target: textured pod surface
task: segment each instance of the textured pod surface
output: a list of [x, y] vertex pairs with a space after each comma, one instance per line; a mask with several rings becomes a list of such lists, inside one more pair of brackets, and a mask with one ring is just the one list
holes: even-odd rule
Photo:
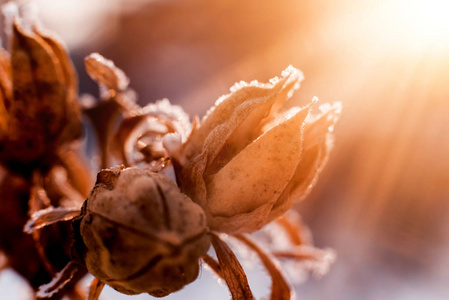
[[132, 168], [125, 169], [116, 168], [101, 171], [98, 176], [97, 183], [84, 206], [79, 231], [85, 247], [81, 255], [89, 271], [98, 278], [122, 293], [131, 294], [147, 293], [160, 297], [170, 294], [196, 279], [199, 271], [199, 258], [205, 254], [209, 247], [210, 241], [207, 232], [206, 219], [202, 209], [181, 192], [171, 179], [163, 175]]

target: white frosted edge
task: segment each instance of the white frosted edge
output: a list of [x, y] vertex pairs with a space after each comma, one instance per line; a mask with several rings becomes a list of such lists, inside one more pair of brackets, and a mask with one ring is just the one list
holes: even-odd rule
[[[49, 283], [40, 286], [38, 292], [37, 290], [36, 296], [39, 298], [49, 298], [51, 297], [63, 288], [72, 278], [74, 274], [77, 269], [73, 267], [73, 263], [69, 262], [61, 271], [57, 273]], [[63, 276], [67, 276], [67, 278], [63, 280], [62, 281]], [[68, 277], [67, 275], [68, 272]], [[57, 285], [56, 287], [54, 286]]]
[[[70, 220], [73, 216], [71, 214], [61, 218], [64, 214], [78, 212], [81, 210], [75, 207], [57, 207], [57, 208], [50, 206], [50, 207], [38, 211], [33, 213], [31, 217], [25, 225], [23, 231], [29, 234], [38, 229], [57, 222]], [[54, 214], [58, 218], [46, 220], [47, 222], [37, 225], [35, 225], [39, 219], [50, 214]]]
[[182, 107], [178, 105], [172, 105], [168, 99], [165, 98], [163, 99], [158, 100], [154, 103], [150, 103], [145, 106], [141, 109], [140, 113], [145, 114], [162, 114], [171, 117], [172, 119], [179, 120], [189, 120], [189, 118], [188, 114], [184, 111]]
[[290, 65], [285, 69], [283, 70], [280, 77], [277, 76], [269, 80], [269, 83], [262, 83], [256, 80], [254, 80], [249, 83], [242, 81], [236, 82], [230, 89], [231, 92], [235, 92], [247, 86], [263, 88], [271, 88], [277, 84], [281, 80], [288, 77], [289, 81], [298, 81], [295, 85], [292, 90], [295, 90], [299, 88], [299, 82], [304, 79], [303, 73], [299, 70]]
[[124, 71], [115, 65], [113, 61], [108, 59], [104, 57], [100, 54], [96, 52], [94, 52], [85, 57], [85, 61], [92, 60], [97, 62], [98, 64], [103, 65], [110, 69], [118, 79], [118, 85], [119, 90], [126, 90], [130, 82], [130, 80], [124, 72]]

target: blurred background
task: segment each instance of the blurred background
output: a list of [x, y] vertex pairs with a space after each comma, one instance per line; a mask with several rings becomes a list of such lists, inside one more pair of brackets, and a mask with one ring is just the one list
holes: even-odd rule
[[[284, 0], [273, 1], [199, 0], [42, 0], [37, 2], [41, 19], [46, 26], [59, 34], [66, 43], [79, 73], [81, 93], [97, 94], [97, 88], [84, 71], [83, 58], [91, 52], [98, 52], [110, 59], [127, 73], [142, 105], [164, 97], [181, 106], [189, 113], [202, 116], [221, 94], [226, 94], [235, 81], [267, 80], [277, 75], [290, 64], [302, 70], [306, 76], [301, 87], [290, 101], [290, 105], [303, 105], [317, 95], [322, 103], [339, 101], [343, 102], [343, 114], [335, 130], [336, 144], [327, 166], [310, 196], [296, 207], [312, 230], [317, 246], [334, 248], [338, 256], [329, 273], [320, 280], [312, 278], [296, 288], [297, 299], [449, 299], [449, 59], [449, 2], [444, 0], [368, 0], [364, 1]], [[166, 299], [229, 299], [226, 287], [217, 283], [208, 271], [203, 271], [198, 281]], [[10, 271], [0, 274], [0, 295], [11, 295], [9, 299], [27, 299], [25, 285]], [[248, 273], [257, 296], [267, 296], [270, 282], [258, 266], [252, 266]], [[148, 295], [131, 297], [118, 294], [108, 288], [101, 299], [151, 299]]]

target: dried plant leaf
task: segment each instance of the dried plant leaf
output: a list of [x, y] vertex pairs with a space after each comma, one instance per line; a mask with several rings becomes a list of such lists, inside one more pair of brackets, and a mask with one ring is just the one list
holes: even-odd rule
[[294, 299], [294, 294], [291, 289], [289, 285], [282, 274], [278, 266], [277, 267], [270, 255], [266, 253], [249, 238], [241, 234], [234, 236], [246, 245], [255, 252], [256, 252], [260, 259], [263, 264], [267, 270], [272, 280], [271, 296], [270, 297], [271, 300], [283, 299], [287, 300], [290, 299]]
[[87, 300], [98, 300], [101, 293], [105, 285], [105, 283], [101, 281], [97, 278], [94, 278], [91, 283], [89, 288], [89, 292], [87, 298]]
[[126, 90], [129, 84], [129, 79], [121, 69], [117, 68], [113, 62], [105, 58], [97, 53], [93, 53], [85, 58], [85, 64], [86, 70], [90, 77], [97, 82], [105, 86], [109, 89], [117, 91], [122, 91]]
[[72, 219], [79, 215], [80, 211], [80, 208], [58, 207], [57, 208], [53, 207], [50, 207], [45, 209], [35, 212], [31, 217], [29, 221], [25, 224], [24, 231], [28, 233], [31, 233], [36, 230], [49, 225], [53, 224], [57, 222], [73, 220]]
[[211, 238], [212, 244], [216, 252], [217, 256], [222, 272], [222, 277], [226, 282], [231, 293], [233, 300], [243, 300], [254, 299], [254, 297], [249, 286], [246, 275], [237, 258], [227, 244], [220, 239], [215, 233], [211, 233]]
[[78, 271], [79, 267], [78, 265], [70, 261], [62, 270], [55, 275], [51, 282], [40, 287], [36, 295], [40, 298], [49, 298], [56, 294], [68, 284], [74, 276], [77, 271]]

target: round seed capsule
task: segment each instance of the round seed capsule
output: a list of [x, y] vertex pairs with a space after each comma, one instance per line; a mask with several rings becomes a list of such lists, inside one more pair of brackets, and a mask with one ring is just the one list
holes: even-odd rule
[[134, 168], [115, 168], [101, 171], [98, 176], [96, 185], [84, 205], [78, 221], [74, 223], [77, 240], [74, 247], [76, 254], [85, 264], [88, 270], [96, 277], [120, 292], [127, 294], [147, 293], [153, 296], [162, 297], [180, 289], [185, 285], [195, 280], [199, 271], [199, 258], [206, 254], [210, 244], [206, 219], [202, 208], [193, 202], [185, 195], [181, 193], [175, 183], [168, 176]]

